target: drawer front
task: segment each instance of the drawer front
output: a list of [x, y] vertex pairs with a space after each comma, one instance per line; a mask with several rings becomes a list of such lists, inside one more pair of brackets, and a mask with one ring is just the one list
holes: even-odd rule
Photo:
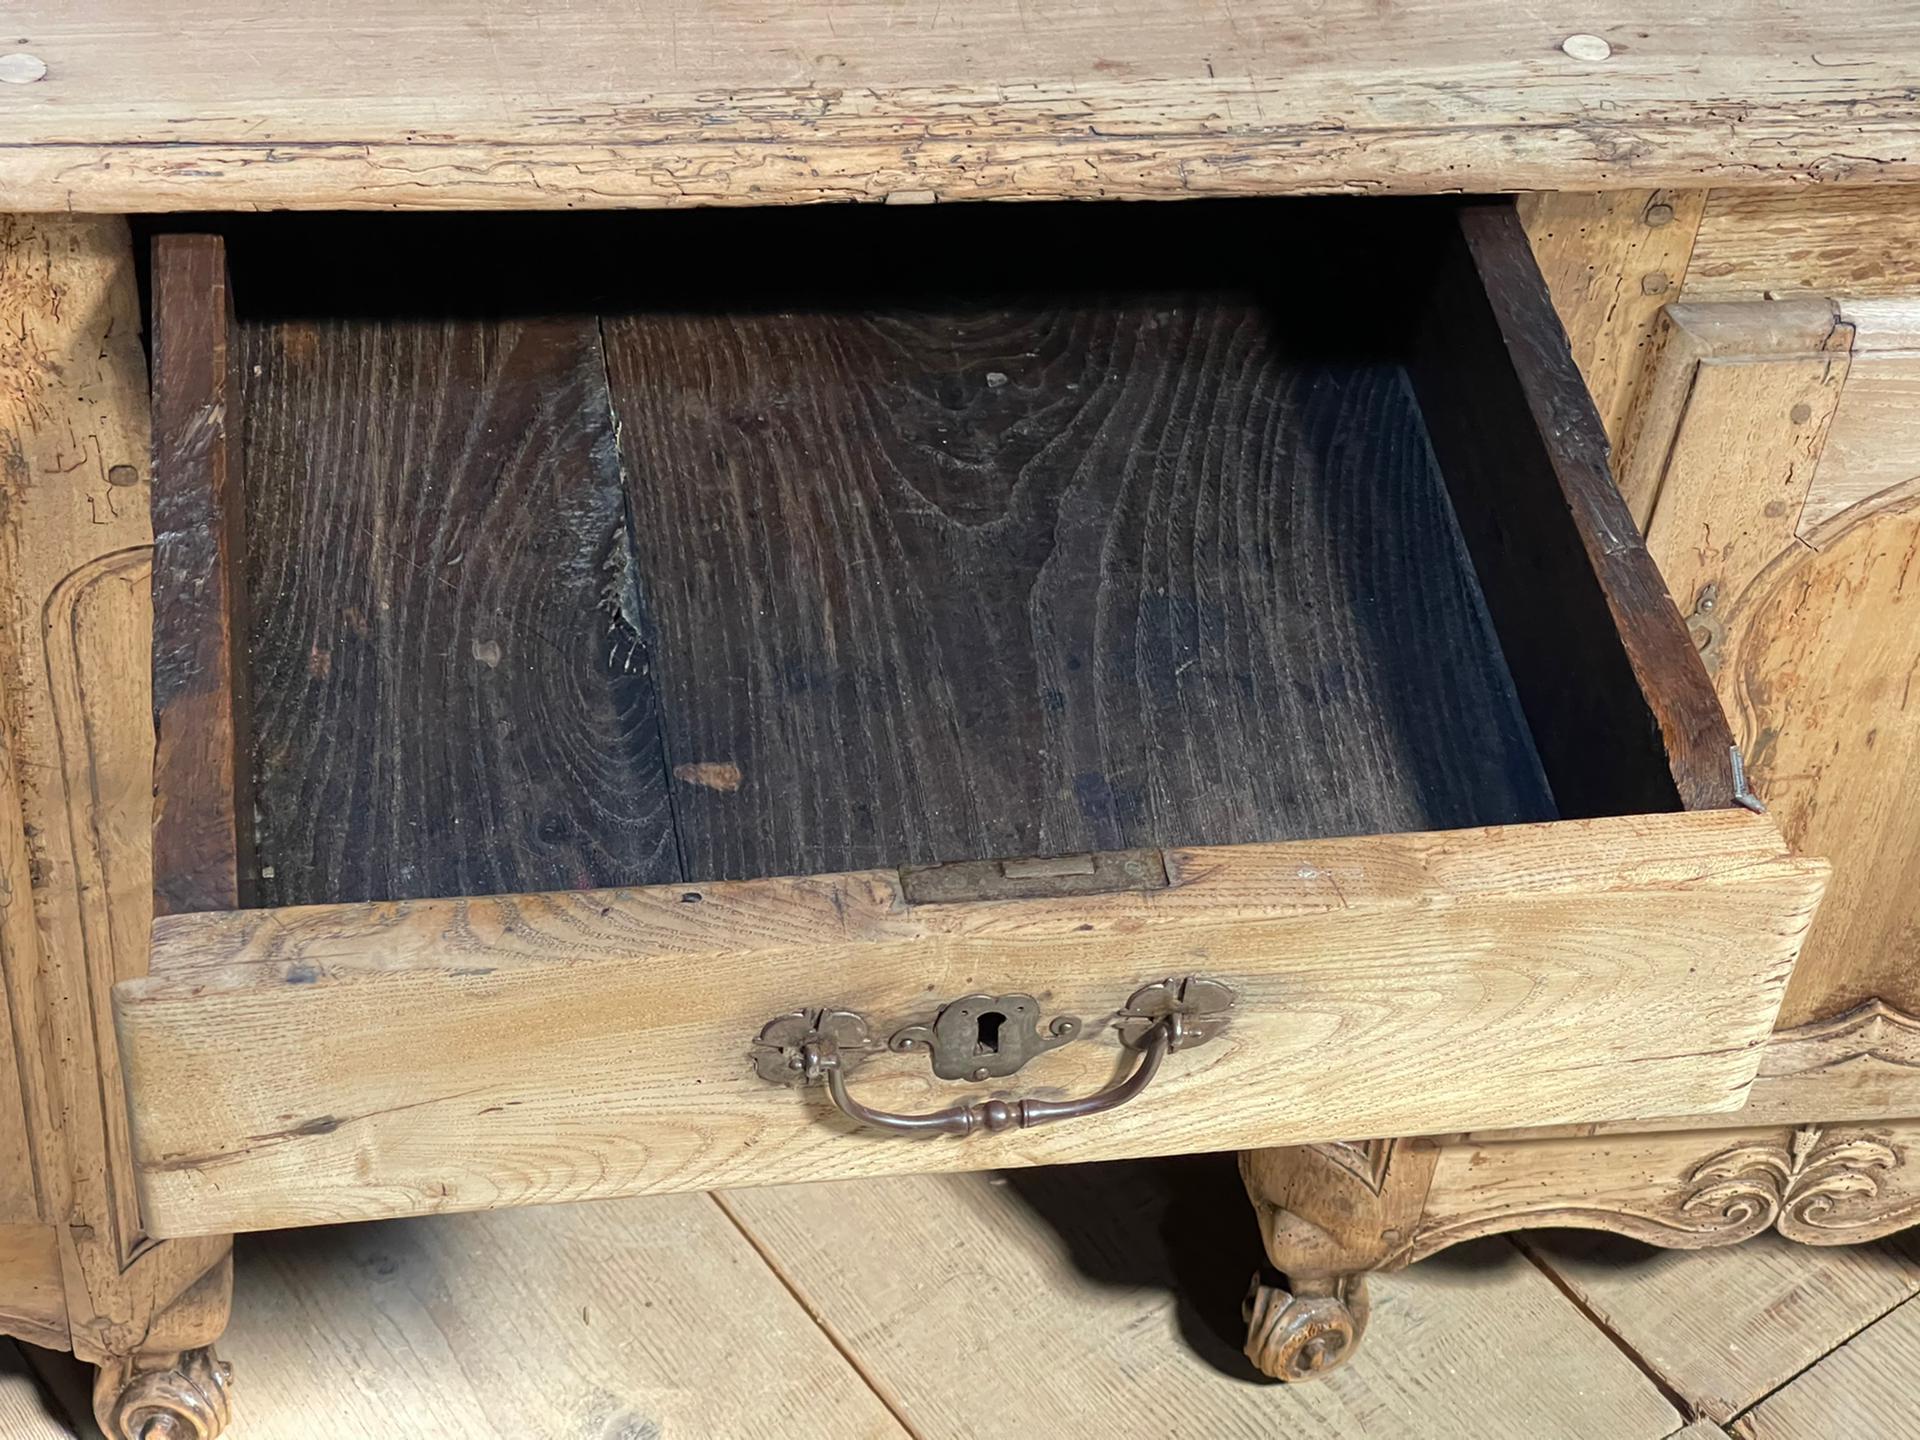
[[[1099, 894], [944, 899], [942, 886], [888, 871], [704, 885], [172, 916], [156, 923], [153, 976], [116, 989], [145, 1215], [158, 1235], [207, 1233], [587, 1198], [909, 1172], [1002, 1167], [1339, 1139], [1726, 1109], [1740, 1105], [1822, 883], [1822, 866], [1788, 856], [1767, 821], [1739, 810], [1164, 852], [1166, 884]], [[1217, 1035], [1171, 1053], [1143, 1091], [1113, 1111], [1024, 1129], [915, 1141], [846, 1119], [819, 1084], [776, 1084], [756, 1067], [755, 1041], [769, 1020], [814, 1006], [859, 1013], [884, 1037], [969, 994], [1033, 996], [1042, 1021], [1065, 1014], [1082, 1022], [1077, 1036], [984, 1083], [936, 1078], [924, 1053], [874, 1053], [846, 1076], [859, 1103], [905, 1114], [994, 1097], [1072, 1098], [1112, 1085], [1140, 1062], [1121, 1042], [1120, 1012], [1140, 986], [1190, 974], [1220, 982], [1236, 996]]]

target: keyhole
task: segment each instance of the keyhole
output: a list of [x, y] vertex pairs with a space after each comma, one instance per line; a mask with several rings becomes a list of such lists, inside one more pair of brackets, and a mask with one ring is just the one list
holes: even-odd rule
[[999, 1035], [1006, 1018], [1002, 1012], [989, 1011], [981, 1014], [977, 1023], [977, 1035], [976, 1054], [997, 1054], [999, 1050]]

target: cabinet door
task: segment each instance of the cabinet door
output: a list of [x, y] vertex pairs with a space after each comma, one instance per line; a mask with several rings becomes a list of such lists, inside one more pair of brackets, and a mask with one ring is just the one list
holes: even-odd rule
[[1795, 848], [1831, 859], [1833, 879], [1792, 981], [1746, 1115], [1758, 1122], [1906, 1116], [1920, 1107], [1920, 818], [1910, 800], [1920, 785], [1920, 606], [1914, 602], [1920, 525], [1920, 197], [1911, 186], [1832, 190], [1541, 196], [1534, 201], [1530, 228], [1589, 380], [1608, 399], [1619, 484], [1697, 643], [1747, 759], [1750, 780]]
[[1684, 303], [1667, 310], [1621, 456], [1621, 481], [1712, 676], [1747, 757], [1750, 779], [1794, 847], [1832, 859], [1833, 885], [1789, 987], [1779, 1023], [1789, 1030], [1877, 1004], [1888, 1011], [1857, 1026], [1860, 1047], [1893, 1063], [1914, 1052], [1920, 1012], [1920, 818], [1911, 802], [1920, 785], [1920, 516], [1920, 300], [1814, 298]]
[[[0, 324], [11, 339], [0, 350], [0, 444], [7, 502], [0, 510], [0, 876], [0, 961], [10, 1022], [0, 1043], [0, 1069], [20, 1077], [35, 1198], [29, 1209], [12, 1165], [0, 1170], [0, 1204], [41, 1222], [6, 1233], [5, 1285], [29, 1285], [39, 1317], [32, 1336], [100, 1361], [163, 1331], [154, 1318], [223, 1261], [225, 1240], [157, 1243], [139, 1214], [110, 998], [113, 984], [146, 973], [152, 908], [153, 719], [149, 688], [151, 544], [147, 375], [129, 227], [119, 218], [0, 215]], [[0, 1156], [12, 1145], [19, 1104], [0, 1077]], [[51, 1277], [58, 1275], [65, 1325], [53, 1320]]]

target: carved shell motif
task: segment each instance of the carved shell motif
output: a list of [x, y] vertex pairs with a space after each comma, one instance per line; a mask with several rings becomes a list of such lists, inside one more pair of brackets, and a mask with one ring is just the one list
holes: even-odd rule
[[1785, 1237], [1805, 1243], [1846, 1243], [1861, 1238], [1857, 1230], [1868, 1224], [1883, 1229], [1886, 1215], [1872, 1215], [1870, 1202], [1880, 1195], [1883, 1173], [1895, 1169], [1902, 1159], [1892, 1146], [1866, 1135], [1825, 1140], [1821, 1126], [1796, 1129], [1789, 1144], [1748, 1143], [1714, 1154], [1693, 1169], [1682, 1209], [1691, 1216], [1717, 1215], [1716, 1232], [1725, 1229], [1727, 1239], [1744, 1238], [1775, 1226]]

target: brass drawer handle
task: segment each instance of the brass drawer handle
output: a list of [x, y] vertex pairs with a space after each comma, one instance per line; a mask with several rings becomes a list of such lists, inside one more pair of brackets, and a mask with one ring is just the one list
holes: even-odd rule
[[827, 1091], [835, 1106], [852, 1119], [898, 1135], [949, 1134], [963, 1136], [982, 1130], [993, 1132], [1027, 1127], [1114, 1110], [1139, 1094], [1154, 1077], [1170, 1048], [1176, 1048], [1182, 1032], [1180, 1016], [1167, 1016], [1151, 1027], [1139, 1062], [1130, 1076], [1092, 1095], [1064, 1102], [1028, 1098], [1010, 1101], [999, 1099], [953, 1106], [926, 1114], [913, 1115], [874, 1110], [852, 1097], [836, 1051], [807, 1046], [808, 1066], [824, 1075]]
[[907, 1025], [895, 1031], [884, 1044], [874, 1042], [866, 1017], [847, 1010], [806, 1009], [771, 1020], [756, 1039], [754, 1058], [762, 1078], [785, 1085], [823, 1084], [832, 1102], [844, 1115], [876, 1130], [895, 1135], [964, 1135], [1028, 1127], [1108, 1112], [1137, 1097], [1154, 1078], [1169, 1052], [1205, 1043], [1223, 1029], [1236, 993], [1220, 981], [1191, 976], [1142, 987], [1116, 1018], [1123, 1043], [1142, 1052], [1129, 1076], [1091, 1095], [1063, 1101], [1028, 1098], [965, 1102], [921, 1115], [874, 1110], [852, 1096], [847, 1073], [879, 1050], [930, 1052], [936, 1075], [980, 1080], [1012, 1073], [1033, 1055], [1073, 1041], [1083, 1028], [1075, 1017], [1056, 1016], [1044, 1037], [1036, 1032], [1039, 1003], [1029, 995], [971, 995], [944, 1006], [932, 1022]]

